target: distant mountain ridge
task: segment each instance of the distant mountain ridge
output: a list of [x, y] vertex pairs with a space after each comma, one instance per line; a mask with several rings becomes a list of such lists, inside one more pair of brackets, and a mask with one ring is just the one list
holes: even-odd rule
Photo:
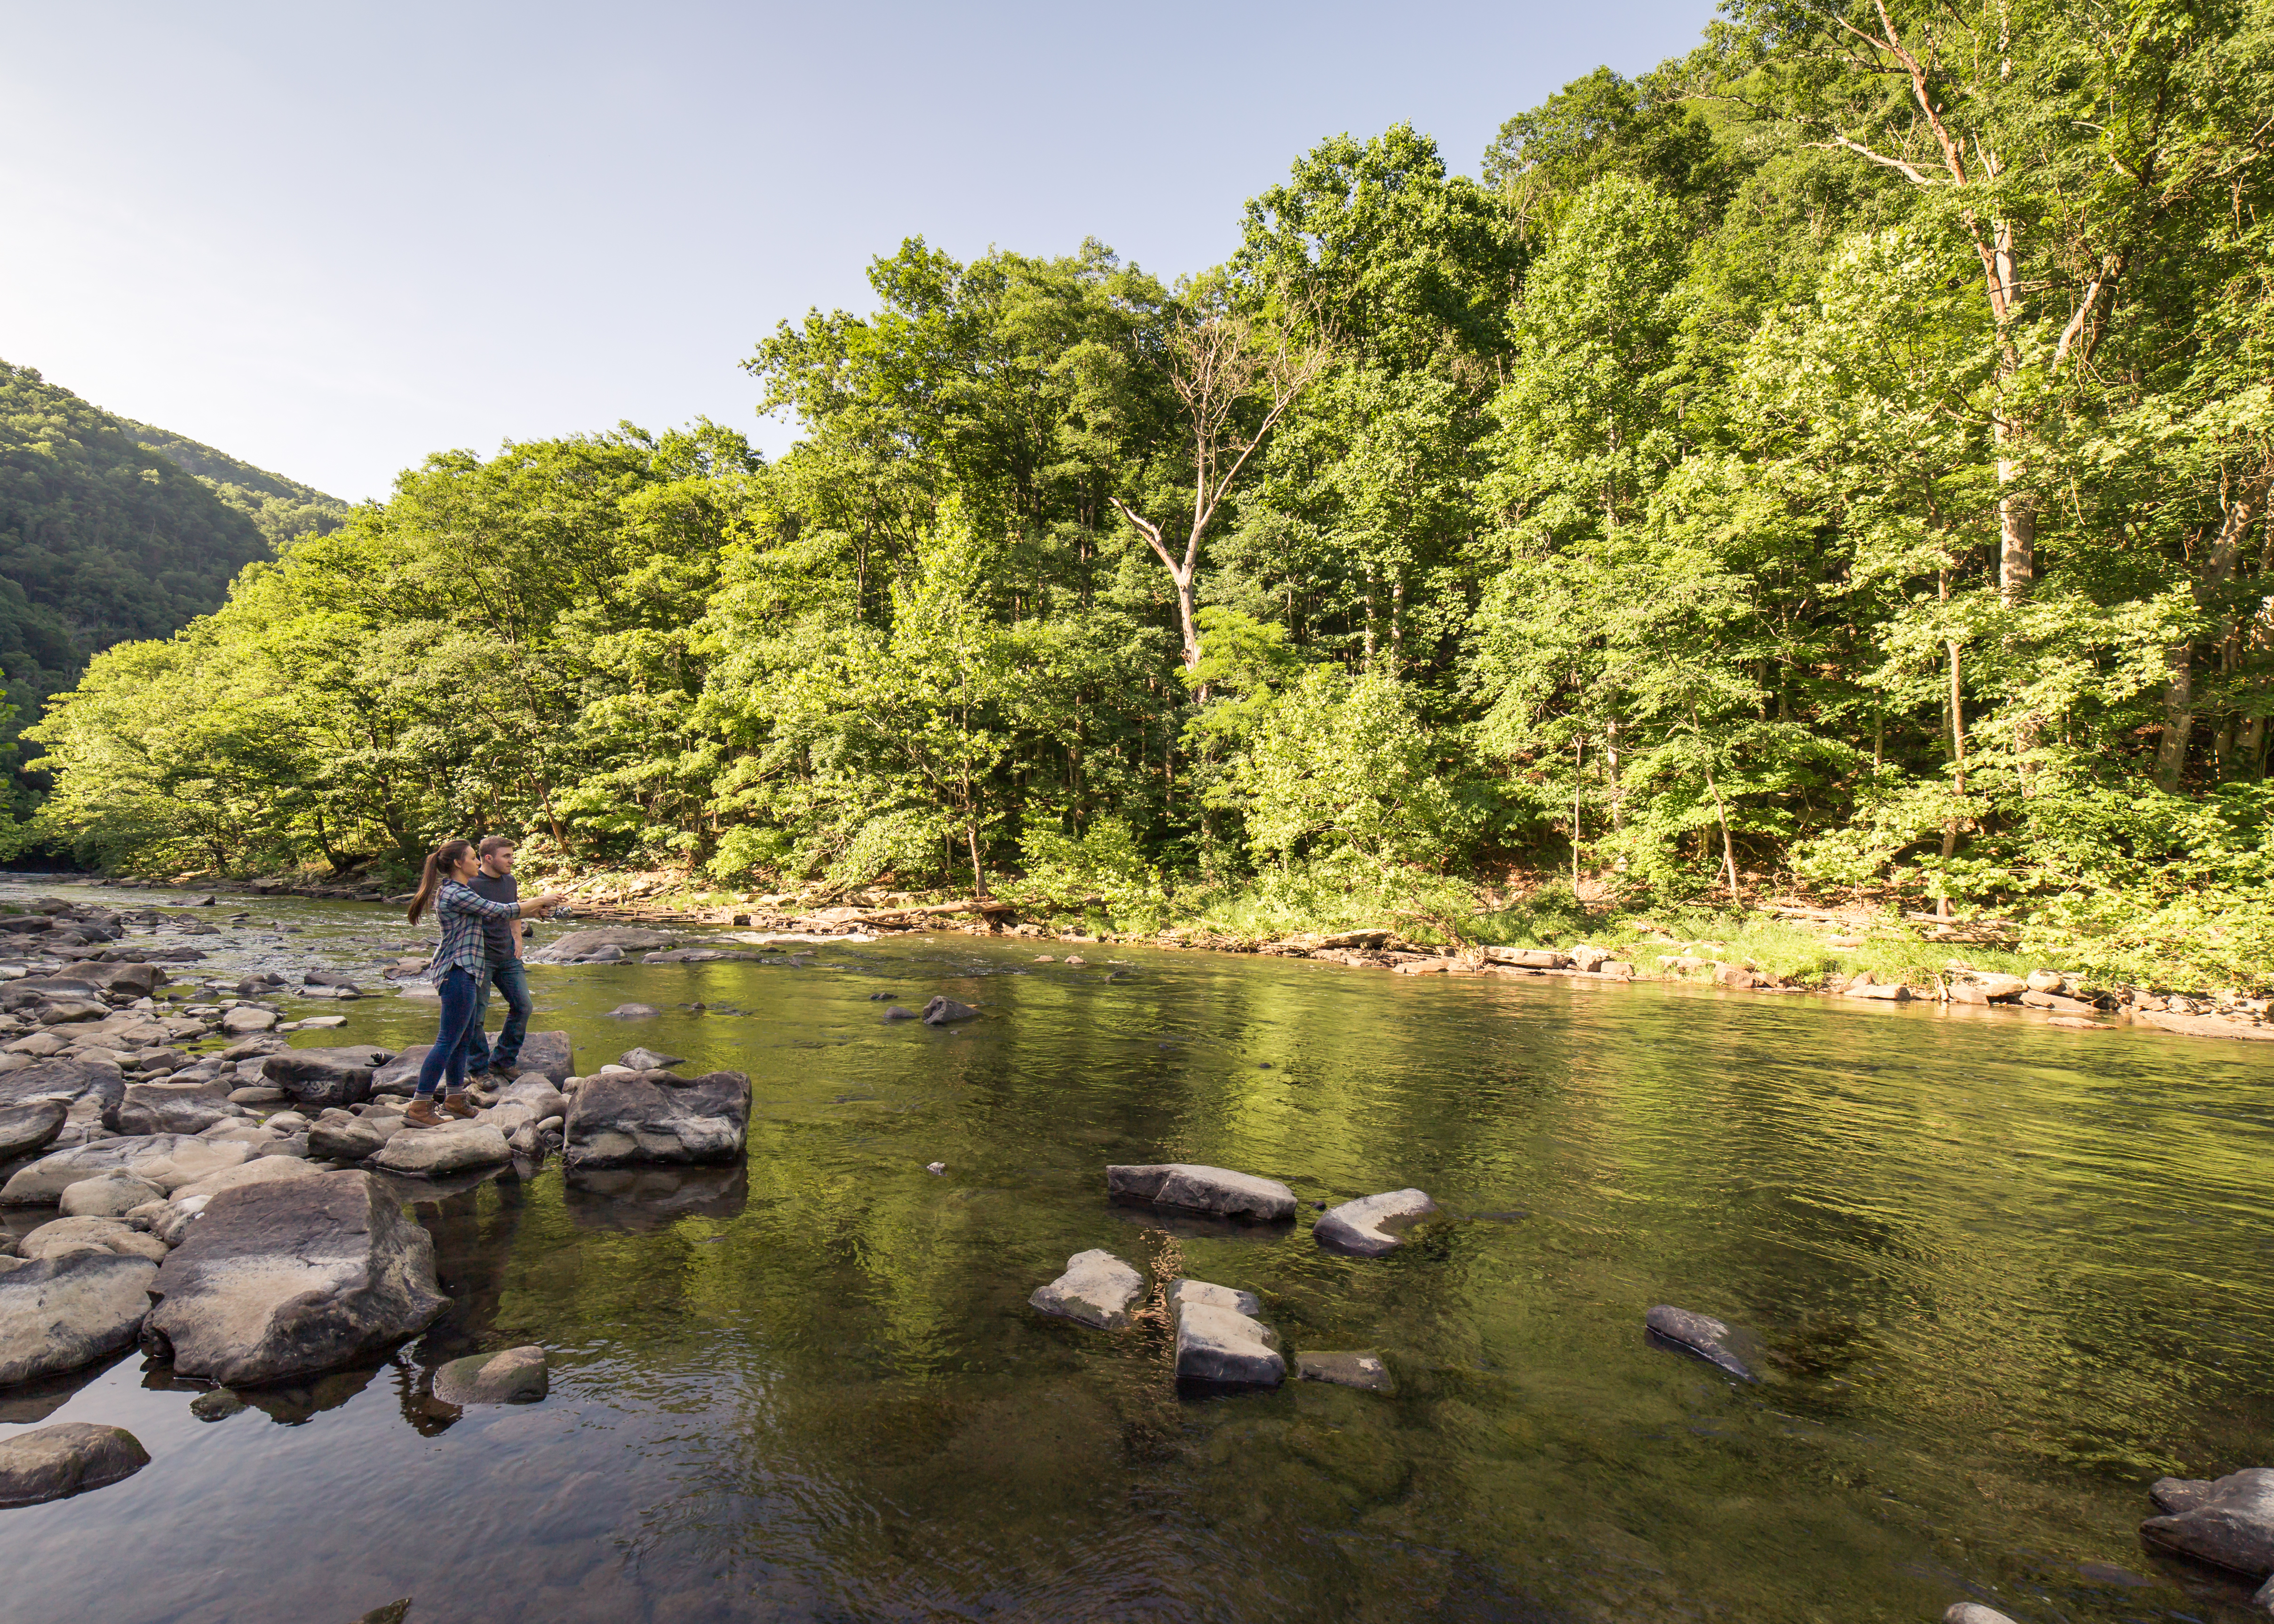
[[120, 417], [47, 380], [36, 369], [0, 362], [0, 678], [16, 716], [0, 727], [0, 745], [12, 745], [18, 728], [35, 720], [49, 695], [72, 687], [89, 657], [119, 641], [169, 636], [197, 616], [218, 609], [235, 575], [297, 534], [335, 528], [350, 510], [344, 502], [176, 434]]

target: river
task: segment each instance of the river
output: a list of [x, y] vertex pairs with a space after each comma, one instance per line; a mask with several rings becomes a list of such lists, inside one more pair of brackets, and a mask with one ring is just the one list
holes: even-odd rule
[[[435, 1238], [450, 1313], [385, 1365], [192, 1410], [202, 1387], [138, 1355], [0, 1400], [0, 1433], [63, 1419], [126, 1425], [154, 1463], [115, 1487], [0, 1515], [1, 1614], [127, 1623], [352, 1620], [406, 1597], [410, 1620], [1132, 1620], [1920, 1621], [1970, 1596], [2026, 1620], [2245, 1620], [2246, 1588], [2151, 1556], [2135, 1537], [2150, 1479], [2274, 1463], [2274, 1088], [2250, 1046], [1655, 984], [1397, 976], [1297, 961], [1091, 947], [1087, 967], [1037, 963], [1035, 945], [941, 935], [814, 947], [806, 963], [537, 967], [538, 1026], [569, 1031], [582, 1071], [637, 1043], [752, 1076], [756, 1101], [746, 1168], [571, 1184], [555, 1164], [414, 1203]], [[1025, 1298], [1088, 1247], [1115, 1251], [1157, 1282], [1181, 1274], [1257, 1291], [1289, 1349], [1380, 1349], [1399, 1384], [1391, 1396], [1302, 1382], [1261, 1395], [1179, 1398], [1158, 1313], [1119, 1335], [1036, 1315]], [[1322, 1253], [1307, 1230], [1224, 1231], [1105, 1202], [1107, 1162], [1207, 1162], [1285, 1180], [1307, 1203], [1418, 1184], [1445, 1214], [1400, 1252], [1373, 1261]], [[226, 899], [204, 920], [249, 911], [177, 979], [268, 967], [373, 968], [421, 935], [371, 905]], [[551, 1395], [538, 1405], [451, 1413], [421, 1397], [421, 1377], [448, 1357], [529, 1342], [550, 1350]], [[1760, 1338], [1765, 1380], [1750, 1387], [1644, 1340], [1643, 1313], [1661, 1301], [1721, 1316]], [[296, 1042], [425, 1041], [432, 1002], [309, 1004], [349, 1021]], [[882, 1020], [880, 991], [913, 1008], [941, 991], [984, 1012], [945, 1030]], [[120, 906], [178, 896], [6, 883], [0, 902], [39, 891]], [[666, 1011], [635, 1024], [601, 1019], [627, 999]]]

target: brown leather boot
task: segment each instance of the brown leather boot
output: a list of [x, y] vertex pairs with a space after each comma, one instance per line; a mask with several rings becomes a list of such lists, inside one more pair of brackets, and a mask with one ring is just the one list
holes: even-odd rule
[[441, 1108], [444, 1115], [461, 1119], [473, 1119], [478, 1115], [478, 1110], [467, 1094], [461, 1092], [448, 1095]]
[[441, 1125], [443, 1119], [436, 1111], [431, 1096], [418, 1096], [404, 1112], [404, 1121], [407, 1125], [417, 1127], [429, 1127]]

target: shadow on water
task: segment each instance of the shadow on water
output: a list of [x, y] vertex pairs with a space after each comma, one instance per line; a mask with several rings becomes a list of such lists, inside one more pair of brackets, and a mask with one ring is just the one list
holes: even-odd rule
[[[136, 1355], [0, 1396], [0, 1431], [64, 1418], [130, 1426], [154, 1463], [109, 1489], [0, 1516], [12, 1608], [147, 1624], [260, 1619], [453, 1620], [1727, 1620], [1907, 1624], [1971, 1596], [2027, 1620], [2245, 1620], [2245, 1589], [2150, 1555], [2135, 1539], [2150, 1479], [2274, 1460], [2274, 1226], [2262, 1198], [2274, 1116], [2263, 1060], [2208, 1044], [1669, 989], [1379, 976], [1311, 964], [1112, 951], [1126, 964], [1037, 965], [1028, 948], [910, 938], [746, 961], [536, 969], [540, 1026], [567, 1028], [586, 1068], [637, 1043], [752, 1074], [757, 1102], [743, 1166], [563, 1175], [557, 1166], [392, 1188], [434, 1240], [447, 1314], [384, 1362], [269, 1388], [219, 1393]], [[1393, 1394], [1296, 1383], [1275, 1392], [1178, 1395], [1163, 1291], [1180, 1274], [1256, 1291], [1286, 1349], [1379, 1351]], [[208, 936], [193, 975], [377, 965], [408, 940], [398, 916], [282, 899]], [[1286, 1180], [1306, 1203], [1293, 1225], [1231, 1225], [1108, 1203], [1108, 1162], [1212, 1162]], [[1115, 1335], [1035, 1315], [1027, 1295], [1086, 1248], [1111, 1249], [1148, 1277], [1134, 1324]], [[1314, 1244], [1312, 1202], [1413, 1184], [1444, 1209], [1391, 1257], [1357, 1260]], [[530, 1342], [549, 1350], [552, 1393], [537, 1405], [456, 1409], [430, 1395], [442, 1362]], [[1662, 1301], [1727, 1320], [1762, 1380], [1748, 1386], [1645, 1337], [1642, 1314]], [[432, 1004], [373, 997], [309, 1041], [404, 1047], [428, 1036]], [[914, 1008], [940, 991], [983, 1012], [945, 1031], [881, 1020], [877, 989]], [[633, 1024], [604, 1018], [626, 1001], [665, 1011]]]

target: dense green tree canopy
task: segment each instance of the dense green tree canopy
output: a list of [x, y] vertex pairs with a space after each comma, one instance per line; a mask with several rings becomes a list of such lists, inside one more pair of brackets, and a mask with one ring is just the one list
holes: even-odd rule
[[1411, 126], [1323, 142], [1254, 197], [1226, 264], [1166, 282], [1091, 243], [1060, 259], [996, 251], [964, 264], [915, 239], [873, 265], [874, 308], [783, 323], [746, 364], [802, 437], [771, 464], [724, 429], [618, 433], [436, 456], [331, 534], [304, 536], [179, 636], [109, 651], [38, 730], [60, 779], [51, 826], [117, 862], [393, 861], [441, 832], [516, 826], [577, 861], [683, 863], [723, 881], [995, 884], [1125, 911], [1171, 884], [1422, 888], [1516, 869], [1565, 871], [1638, 898], [1786, 883], [2043, 915], [2138, 952], [2251, 937], [2268, 869], [2268, 715], [2274, 712], [2274, 477], [2273, 4], [1735, 1], [1694, 53], [1632, 81], [1601, 70], [1508, 121], [1471, 180]]

